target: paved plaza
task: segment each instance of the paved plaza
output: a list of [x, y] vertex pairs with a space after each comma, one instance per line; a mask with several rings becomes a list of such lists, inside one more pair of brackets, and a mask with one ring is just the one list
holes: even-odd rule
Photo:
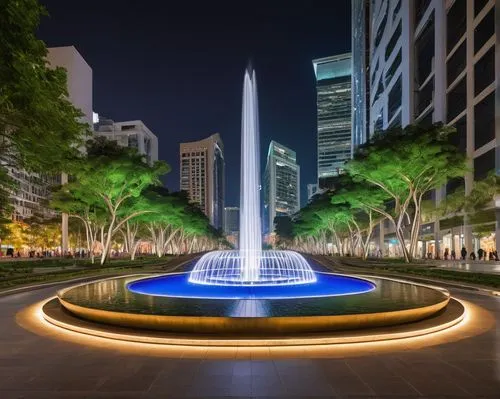
[[96, 342], [91, 338], [69, 338], [62, 334], [45, 334], [21, 327], [22, 321], [18, 313], [28, 306], [51, 295], [62, 286], [54, 287], [0, 297], [0, 398], [225, 398], [265, 398], [269, 397], [296, 398], [354, 398], [419, 397], [440, 398], [471, 397], [498, 398], [500, 390], [500, 333], [491, 322], [500, 322], [500, 298], [463, 291], [451, 291], [456, 296], [488, 311], [476, 314], [473, 327], [463, 331], [457, 330], [453, 339], [425, 337], [412, 342], [405, 341], [386, 344], [345, 346], [339, 347], [238, 349], [164, 348], [158, 351], [147, 345], [133, 345]]

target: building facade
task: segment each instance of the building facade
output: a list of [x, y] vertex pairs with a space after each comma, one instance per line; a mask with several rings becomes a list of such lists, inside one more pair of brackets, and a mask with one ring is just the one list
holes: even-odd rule
[[[45, 206], [45, 202], [49, 199], [51, 187], [65, 182], [66, 176], [53, 176], [42, 173], [30, 173], [18, 168], [12, 167], [8, 169], [10, 177], [17, 183], [17, 190], [12, 193], [11, 200], [13, 207], [13, 220], [20, 220], [25, 219], [35, 215], [43, 217], [52, 217], [56, 214]], [[68, 97], [74, 106], [83, 112], [83, 121], [91, 125], [92, 121], [92, 70], [74, 46], [48, 48], [47, 61], [51, 67], [62, 67], [66, 69], [67, 75], [67, 81]]]
[[369, 82], [370, 58], [370, 0], [351, 0], [351, 13], [352, 35], [351, 42], [352, 56], [351, 60], [352, 64], [351, 87], [352, 87], [352, 136], [351, 151], [354, 152], [358, 146], [366, 142], [369, 135], [368, 124], [369, 120], [370, 88]]
[[351, 128], [352, 109], [351, 90], [351, 53], [313, 60], [313, 65], [316, 78], [317, 100], [317, 129], [318, 151], [318, 183], [320, 189], [330, 187], [330, 178], [337, 176], [342, 173], [345, 162], [351, 158], [352, 147]]
[[[437, 204], [447, 195], [459, 189], [469, 194], [475, 182], [500, 169], [500, 101], [497, 86], [500, 81], [500, 56], [498, 46], [500, 1], [496, 0], [422, 0], [402, 1], [374, 0], [370, 10], [370, 110], [369, 129], [371, 134], [376, 131], [417, 122], [424, 124], [440, 122], [453, 126], [457, 129], [456, 144], [469, 160], [471, 171], [462, 179], [451, 181], [444, 187], [432, 193], [432, 198]], [[421, 226], [421, 253], [441, 257], [445, 248], [459, 252], [463, 245], [469, 251], [500, 249], [499, 211], [493, 197], [491, 204], [475, 215], [462, 215], [439, 219]], [[380, 226], [379, 238], [380, 246], [384, 246], [386, 252], [390, 252], [390, 225]]]
[[300, 210], [300, 167], [297, 163], [296, 152], [274, 141], [270, 141], [264, 177], [264, 234], [271, 234], [274, 230], [274, 218], [278, 216], [291, 215]]
[[224, 207], [224, 233], [227, 235], [231, 235], [239, 232], [239, 214], [240, 210], [239, 207]]
[[225, 183], [225, 168], [223, 144], [220, 135], [217, 133], [203, 140], [185, 143], [180, 143], [180, 189], [187, 192], [191, 201], [197, 204], [200, 208], [207, 216], [214, 227], [223, 230]]
[[149, 165], [151, 165], [158, 160], [158, 141], [157, 137], [143, 122], [139, 120], [123, 122], [115, 122], [109, 119], [101, 118], [94, 124], [94, 131], [95, 135], [105, 137], [110, 140], [117, 142], [120, 146], [138, 149], [138, 153], [144, 155]]

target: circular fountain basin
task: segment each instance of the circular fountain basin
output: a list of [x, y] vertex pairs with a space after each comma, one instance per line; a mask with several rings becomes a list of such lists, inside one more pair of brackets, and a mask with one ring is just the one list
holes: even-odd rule
[[273, 284], [267, 285], [259, 284], [253, 285], [207, 285], [192, 283], [189, 279], [189, 273], [181, 273], [143, 279], [129, 283], [127, 289], [132, 292], [144, 295], [184, 298], [213, 299], [292, 299], [352, 295], [364, 293], [375, 289], [375, 284], [367, 280], [348, 276], [325, 273], [316, 273], [316, 281], [312, 283], [286, 285], [277, 285]]
[[[159, 330], [167, 332], [197, 335], [203, 334], [231, 337], [289, 336], [289, 334], [320, 333], [332, 331], [372, 328], [399, 325], [425, 319], [437, 314], [446, 307], [450, 299], [448, 291], [417, 284], [370, 276], [359, 278], [318, 272], [320, 284], [335, 281], [344, 283], [352, 288], [353, 282], [357, 288], [363, 287], [365, 292], [353, 294], [353, 290], [332, 287], [329, 296], [310, 296], [314, 291], [303, 297], [268, 297], [273, 289], [278, 291], [286, 287], [237, 287], [245, 289], [264, 289], [262, 297], [234, 298], [234, 290], [229, 298], [221, 298], [220, 286], [196, 286], [204, 292], [215, 289], [213, 298], [171, 296], [166, 290], [159, 295], [134, 292], [133, 288], [154, 287], [158, 282], [169, 281], [167, 276], [140, 275], [107, 279], [64, 289], [58, 293], [59, 303], [71, 314], [92, 322], [130, 328], [134, 330]], [[168, 277], [183, 280], [187, 286], [187, 274], [178, 274]], [[301, 286], [289, 286], [295, 290]], [[339, 295], [340, 289], [345, 293]]]

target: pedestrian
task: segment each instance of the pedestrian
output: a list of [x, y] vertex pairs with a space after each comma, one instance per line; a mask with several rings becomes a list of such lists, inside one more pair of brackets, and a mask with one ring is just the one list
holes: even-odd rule
[[473, 250], [470, 254], [470, 259], [474, 261], [475, 261], [476, 257], [475, 253], [474, 252]]
[[478, 251], [478, 259], [481, 260], [483, 259], [483, 255], [486, 261], [485, 251], [481, 248], [479, 248]]
[[466, 248], [465, 247], [464, 245], [461, 250], [461, 258], [462, 260], [466, 260], [467, 252]]
[[451, 260], [456, 260], [456, 253], [454, 249], [452, 249], [451, 252]]
[[448, 260], [449, 254], [449, 250], [447, 247], [444, 252], [444, 260]]

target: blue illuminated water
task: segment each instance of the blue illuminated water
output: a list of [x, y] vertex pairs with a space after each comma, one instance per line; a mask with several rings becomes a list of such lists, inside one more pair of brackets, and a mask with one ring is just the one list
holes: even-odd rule
[[375, 289], [375, 284], [367, 280], [346, 276], [327, 273], [316, 273], [316, 282], [297, 285], [257, 285], [253, 286], [243, 285], [202, 285], [189, 282], [189, 273], [181, 273], [143, 279], [128, 284], [127, 289], [132, 292], [145, 295], [205, 299], [280, 299], [303, 298], [351, 295], [365, 293]]

